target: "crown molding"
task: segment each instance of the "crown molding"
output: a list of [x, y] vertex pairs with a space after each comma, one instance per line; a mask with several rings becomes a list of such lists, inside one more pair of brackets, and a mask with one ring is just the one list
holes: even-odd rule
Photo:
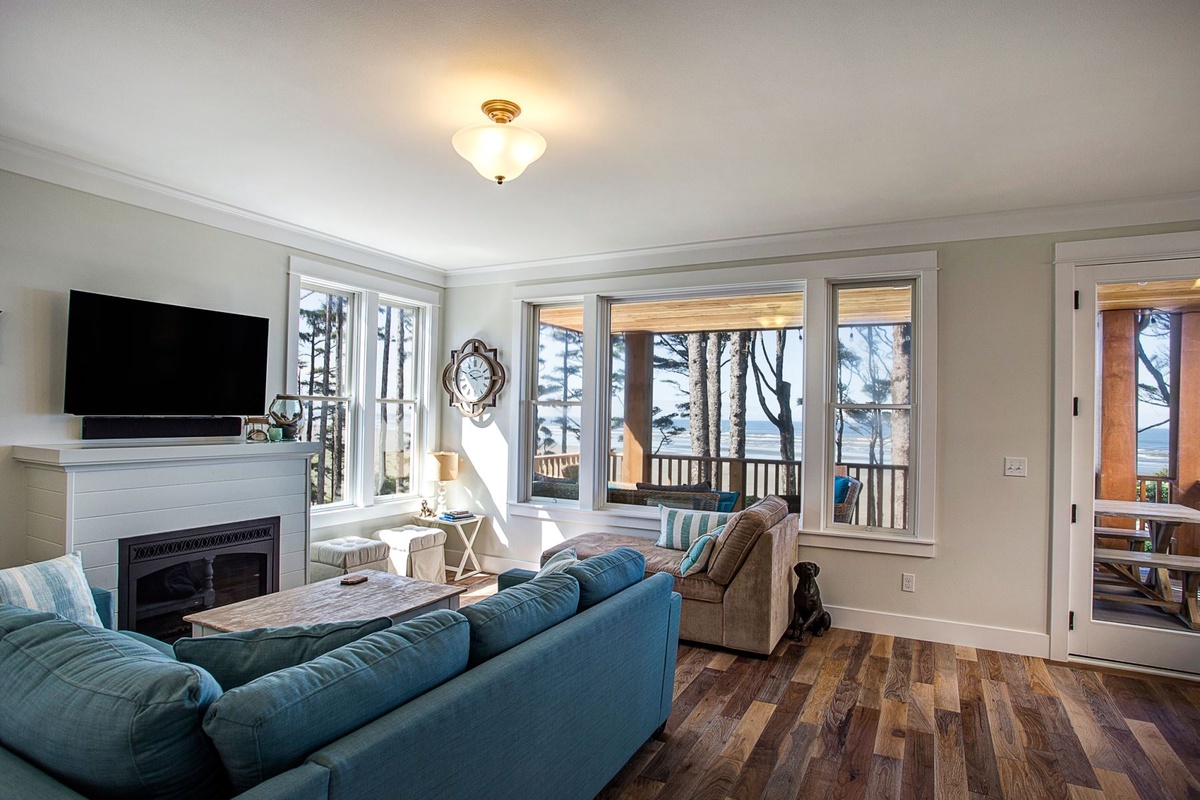
[[1147, 224], [1200, 220], [1200, 192], [1138, 199], [1037, 208], [739, 238], [735, 238], [464, 269], [447, 272], [446, 286], [455, 287], [508, 282], [541, 281], [730, 262], [759, 260], [861, 250], [1120, 227]]
[[115, 170], [0, 135], [0, 169], [140, 207], [438, 287], [456, 287], [513, 282], [530, 282], [724, 263], [971, 240], [1200, 220], [1200, 192], [1127, 200], [1015, 210], [697, 242], [451, 270], [441, 268]]
[[0, 136], [0, 169], [157, 212], [282, 245], [309, 253], [350, 263], [441, 288], [445, 286], [446, 272], [436, 267], [309, 228], [284, 221], [10, 138]]

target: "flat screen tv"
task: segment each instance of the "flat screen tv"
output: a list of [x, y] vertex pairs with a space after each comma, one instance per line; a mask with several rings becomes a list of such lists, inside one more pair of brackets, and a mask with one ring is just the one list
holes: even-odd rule
[[235, 416], [263, 414], [265, 403], [269, 319], [264, 318], [104, 295], [72, 290], [69, 297], [64, 413], [91, 416]]

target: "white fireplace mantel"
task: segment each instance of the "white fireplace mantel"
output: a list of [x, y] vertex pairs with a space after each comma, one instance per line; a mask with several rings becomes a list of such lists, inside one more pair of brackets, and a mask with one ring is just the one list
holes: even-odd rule
[[174, 443], [102, 444], [77, 443], [13, 447], [13, 457], [26, 465], [26, 560], [36, 562], [78, 551], [82, 556], [86, 575], [92, 586], [115, 590], [117, 582], [119, 539], [267, 517], [280, 516], [280, 589], [292, 588], [306, 582], [311, 528], [309, 506], [310, 463], [320, 445], [306, 442], [254, 443]]

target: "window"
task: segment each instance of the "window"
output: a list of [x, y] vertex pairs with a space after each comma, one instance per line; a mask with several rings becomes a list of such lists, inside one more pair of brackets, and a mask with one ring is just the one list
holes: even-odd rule
[[416, 358], [415, 348], [420, 310], [396, 301], [382, 300], [377, 307], [377, 368], [374, 426], [376, 439], [373, 486], [376, 498], [412, 495], [417, 488], [414, 482], [414, 446], [420, 408], [417, 397]]
[[[595, 511], [622, 528], [654, 529], [657, 505], [737, 510], [768, 494], [784, 496], [800, 516], [801, 544], [923, 556], [933, 555], [935, 502], [933, 481], [936, 451], [936, 253], [925, 252], [584, 280], [516, 289], [516, 299], [524, 304], [522, 401], [514, 469], [524, 470], [511, 497], [513, 514], [584, 524]], [[557, 511], [562, 502], [578, 509]]]
[[607, 498], [610, 503], [729, 510], [739, 508], [769, 494], [799, 497], [803, 359], [803, 292], [612, 302], [609, 311], [611, 393]]
[[533, 423], [530, 427], [532, 460], [531, 496], [548, 501], [579, 501], [579, 486], [583, 356], [583, 307], [576, 305], [536, 308], [536, 369], [530, 371], [534, 384], [530, 389]]
[[300, 396], [305, 413], [300, 438], [321, 444], [312, 466], [311, 499], [314, 511], [361, 509], [417, 496], [423, 442], [428, 440], [427, 419], [428, 365], [427, 334], [432, 316], [431, 293], [413, 289], [419, 298], [400, 297], [396, 290], [406, 287], [293, 257], [292, 262], [292, 327], [290, 348], [289, 391]]
[[312, 465], [311, 498], [313, 506], [337, 505], [346, 502], [350, 464], [354, 457], [354, 443], [349, 436], [352, 408], [350, 362], [353, 354], [352, 321], [355, 314], [355, 295], [303, 281], [300, 290], [297, 365], [297, 381], [304, 411], [301, 437], [306, 441], [323, 443]]
[[[832, 523], [903, 532], [909, 531], [909, 487], [914, 483], [912, 452], [918, 440], [913, 435], [914, 386], [913, 381], [913, 281], [899, 283], [833, 286], [834, 330], [831, 339], [834, 343], [830, 426], [832, 460], [828, 487], [835, 510]], [[838, 476], [857, 480], [855, 504], [842, 510], [837, 508], [839, 500], [844, 500], [850, 487], [839, 486]]]

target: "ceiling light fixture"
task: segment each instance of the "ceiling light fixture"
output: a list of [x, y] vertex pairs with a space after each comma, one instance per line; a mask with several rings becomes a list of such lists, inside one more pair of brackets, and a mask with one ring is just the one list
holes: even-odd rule
[[522, 111], [518, 105], [510, 101], [495, 99], [482, 103], [482, 110], [493, 122], [466, 127], [460, 130], [453, 136], [452, 143], [458, 154], [471, 163], [482, 176], [501, 184], [519, 177], [528, 166], [542, 156], [546, 148], [546, 140], [535, 131], [510, 124]]

